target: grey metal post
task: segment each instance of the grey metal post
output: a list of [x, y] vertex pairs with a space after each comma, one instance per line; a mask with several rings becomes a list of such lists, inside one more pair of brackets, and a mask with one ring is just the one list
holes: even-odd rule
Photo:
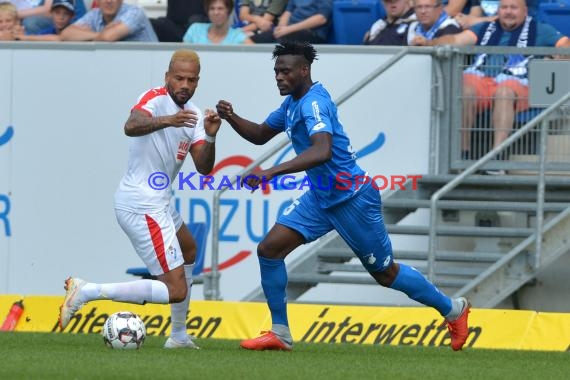
[[546, 143], [548, 128], [548, 124], [549, 118], [547, 118], [542, 120], [540, 127], [540, 146], [539, 167], [538, 174], [537, 195], [536, 228], [535, 255], [534, 259], [534, 268], [537, 269], [540, 267], [542, 251], [542, 241], [544, 218], [544, 208], [545, 186], [545, 176], [546, 154]]

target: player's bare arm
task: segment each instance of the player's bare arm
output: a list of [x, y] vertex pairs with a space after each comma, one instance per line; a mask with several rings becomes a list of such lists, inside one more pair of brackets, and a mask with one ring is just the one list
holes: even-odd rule
[[251, 188], [255, 189], [260, 185], [262, 181], [269, 181], [274, 177], [280, 175], [301, 172], [322, 164], [328, 161], [332, 158], [332, 135], [326, 132], [320, 132], [311, 136], [312, 146], [294, 158], [271, 168], [258, 172], [254, 173], [255, 177], [245, 177], [244, 180]]
[[242, 118], [234, 113], [232, 104], [229, 102], [221, 99], [216, 106], [217, 111], [220, 117], [228, 122], [239, 135], [251, 143], [258, 145], [263, 145], [280, 132], [274, 130], [264, 123], [258, 124]]
[[193, 145], [190, 151], [192, 157], [196, 168], [199, 173], [205, 175], [209, 174], [212, 170], [215, 162], [215, 139], [221, 124], [221, 119], [218, 114], [211, 110], [205, 110], [204, 115], [204, 127], [206, 134], [206, 144]]
[[181, 110], [173, 115], [154, 117], [143, 111], [136, 109], [134, 109], [125, 124], [124, 131], [127, 136], [133, 137], [146, 135], [168, 127], [194, 127], [198, 120], [198, 116], [194, 111], [188, 110]]

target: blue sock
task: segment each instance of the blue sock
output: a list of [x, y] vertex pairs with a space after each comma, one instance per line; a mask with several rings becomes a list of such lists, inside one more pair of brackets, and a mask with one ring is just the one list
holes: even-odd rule
[[423, 304], [435, 308], [443, 316], [448, 315], [452, 307], [451, 299], [442, 293], [417, 270], [407, 265], [399, 263], [399, 272], [391, 286], [391, 288], [401, 291], [410, 297], [410, 298]]
[[283, 259], [270, 259], [258, 256], [260, 266], [261, 278], [261, 283], [271, 314], [272, 320], [272, 324], [278, 324], [288, 326], [287, 311], [286, 286], [287, 286], [287, 273], [285, 263]]

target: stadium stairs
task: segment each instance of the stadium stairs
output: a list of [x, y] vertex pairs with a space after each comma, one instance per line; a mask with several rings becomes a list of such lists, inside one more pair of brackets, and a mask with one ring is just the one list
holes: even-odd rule
[[[539, 261], [535, 256], [536, 243], [535, 228], [537, 204], [537, 180], [535, 175], [504, 175], [500, 176], [472, 175], [438, 202], [438, 220], [436, 226], [437, 243], [432, 281], [445, 292], [457, 296], [467, 296], [475, 307], [494, 307], [535, 278], [539, 271], [554, 262], [570, 250], [570, 241], [567, 233], [570, 229], [570, 177], [558, 176], [546, 176], [544, 204], [544, 227]], [[383, 196], [383, 204], [385, 223], [394, 243], [394, 256], [397, 261], [412, 265], [421, 272], [428, 275], [429, 220], [430, 196], [455, 177], [451, 175], [425, 176], [418, 181], [418, 189], [397, 190]], [[345, 242], [333, 231], [319, 240], [313, 247], [288, 265], [289, 278], [288, 289], [288, 300], [295, 300], [312, 287], [324, 283], [377, 285], [364, 269]], [[243, 300], [264, 301], [263, 291], [260, 287], [251, 293]], [[422, 249], [400, 249], [404, 244], [397, 243], [414, 240]], [[424, 217], [411, 218], [415, 224], [410, 224], [406, 217], [422, 213]]]

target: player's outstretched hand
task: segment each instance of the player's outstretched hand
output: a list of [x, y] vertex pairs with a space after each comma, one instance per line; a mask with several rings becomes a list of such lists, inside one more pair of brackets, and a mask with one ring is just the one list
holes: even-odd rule
[[207, 135], [212, 136], [216, 136], [217, 133], [221, 125], [221, 119], [219, 115], [214, 111], [210, 109], [206, 109], [204, 112], [204, 128]]
[[229, 117], [233, 115], [233, 107], [231, 103], [227, 101], [223, 100], [221, 100], [217, 103], [216, 108], [217, 112], [219, 116], [223, 119], [227, 119]]
[[198, 116], [195, 111], [189, 110], [180, 110], [175, 114], [170, 116], [171, 120], [170, 124], [176, 127], [191, 127], [191, 128], [195, 127], [198, 121]]

